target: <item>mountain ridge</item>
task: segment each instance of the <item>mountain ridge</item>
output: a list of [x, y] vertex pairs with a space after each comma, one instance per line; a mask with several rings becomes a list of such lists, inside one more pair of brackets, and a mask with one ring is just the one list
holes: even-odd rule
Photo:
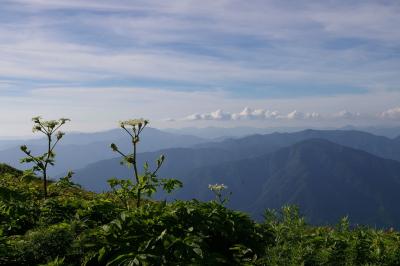
[[[322, 139], [314, 139], [304, 141], [270, 154], [237, 162], [229, 162], [203, 170], [196, 170], [192, 173], [191, 180], [198, 180], [192, 185], [186, 180], [186, 185], [178, 196], [187, 199], [194, 195], [203, 200], [210, 199], [211, 195], [206, 195], [206, 190], [198, 192], [199, 187], [204, 188], [208, 183], [221, 182], [228, 185], [233, 194], [230, 207], [248, 211], [259, 218], [265, 208], [277, 208], [286, 204], [295, 204], [315, 223], [330, 223], [348, 214], [353, 222], [364, 222], [372, 225], [389, 226], [400, 225], [400, 217], [397, 213], [397, 208], [393, 203], [400, 200], [397, 192], [400, 188], [400, 163], [394, 160], [384, 159], [365, 152], [343, 146]], [[384, 185], [380, 183], [378, 177], [381, 171], [385, 172]], [[325, 170], [321, 171], [315, 162], [324, 163]], [[323, 177], [330, 187], [325, 185], [316, 177]], [[250, 195], [242, 191], [252, 191]], [[372, 210], [365, 211], [367, 205]], [[257, 199], [250, 200], [257, 194]], [[210, 173], [219, 176], [214, 178]], [[339, 160], [339, 155], [345, 157]], [[330, 211], [323, 211], [326, 207]], [[232, 175], [235, 180], [231, 181]]]

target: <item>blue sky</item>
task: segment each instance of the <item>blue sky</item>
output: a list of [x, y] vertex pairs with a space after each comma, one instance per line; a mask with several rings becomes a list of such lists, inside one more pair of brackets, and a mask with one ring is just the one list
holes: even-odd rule
[[195, 1], [71, 0], [3, 0], [0, 10], [0, 121], [5, 127], [0, 128], [0, 136], [29, 134], [30, 118], [38, 114], [51, 118], [68, 116], [72, 118], [71, 130], [91, 131], [112, 128], [118, 120], [133, 117], [147, 117], [158, 127], [253, 125], [259, 127], [274, 126], [318, 126], [354, 124], [377, 124], [394, 125], [400, 123], [400, 15], [400, 1], [224, 1], [212, 0]]

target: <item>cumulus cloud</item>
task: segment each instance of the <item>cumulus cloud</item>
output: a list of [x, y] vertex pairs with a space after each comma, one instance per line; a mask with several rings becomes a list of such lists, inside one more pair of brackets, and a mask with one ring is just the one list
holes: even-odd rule
[[300, 112], [296, 110], [285, 115], [281, 114], [277, 111], [273, 111], [264, 109], [253, 109], [246, 106], [243, 110], [237, 113], [231, 113], [225, 112], [220, 109], [210, 113], [206, 113], [202, 114], [196, 113], [188, 116], [183, 120], [192, 120], [190, 121], [199, 120], [280, 120], [284, 119], [295, 120], [318, 119], [322, 116], [316, 112], [306, 113]]
[[305, 112], [294, 110], [285, 114], [275, 111], [264, 109], [253, 109], [246, 106], [242, 111], [235, 113], [224, 112], [220, 109], [210, 113], [203, 113], [205, 114], [198, 113], [190, 115], [183, 119], [192, 121], [197, 120], [223, 120], [227, 121], [250, 120], [275, 120], [279, 121], [290, 120], [296, 120], [300, 121], [311, 120], [327, 121], [364, 120], [375, 121], [392, 119], [393, 120], [400, 120], [400, 107], [396, 107], [377, 114], [368, 114], [357, 112], [352, 112], [344, 110], [334, 113], [326, 113], [323, 115], [318, 112]]
[[318, 112], [305, 112], [294, 110], [285, 114], [277, 111], [273, 111], [265, 109], [253, 109], [246, 106], [241, 112], [234, 113], [225, 112], [220, 109], [210, 113], [197, 113], [190, 115], [183, 119], [187, 121], [201, 120], [228, 121], [260, 120], [291, 121], [326, 121], [345, 121], [349, 120], [356, 121], [367, 121], [374, 122], [386, 120], [400, 120], [400, 107], [395, 107], [379, 113], [367, 113], [353, 112], [345, 110], [333, 113], [326, 113], [322, 114]]
[[396, 107], [387, 110], [381, 113], [379, 116], [380, 117], [384, 119], [394, 119], [396, 120], [400, 119], [400, 107]]
[[286, 117], [287, 118], [293, 120], [313, 119], [317, 119], [321, 117], [321, 115], [320, 114], [316, 112], [306, 113], [300, 112], [296, 110], [293, 110], [295, 111], [289, 113]]
[[352, 119], [358, 118], [361, 117], [361, 113], [357, 112], [350, 112], [346, 110], [343, 110], [341, 111], [333, 114], [334, 119], [335, 118]]
[[279, 116], [279, 112], [262, 109], [256, 109], [254, 110], [248, 107], [245, 107], [241, 112], [232, 114], [231, 117], [234, 120], [262, 120], [270, 118], [275, 118]]
[[225, 112], [220, 109], [219, 109], [215, 111], [214, 112], [201, 114], [198, 113], [190, 115], [183, 120], [192, 120], [190, 121], [197, 120], [230, 120], [231, 118], [231, 114]]
[[314, 112], [310, 113], [306, 113], [300, 112], [296, 110], [293, 111], [288, 114], [287, 114], [286, 118], [293, 120], [294, 119], [302, 120], [303, 119], [317, 119], [321, 117], [322, 116], [318, 113]]

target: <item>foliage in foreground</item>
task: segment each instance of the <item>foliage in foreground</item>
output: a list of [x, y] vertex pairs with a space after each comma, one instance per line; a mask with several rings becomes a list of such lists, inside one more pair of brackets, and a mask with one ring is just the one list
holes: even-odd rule
[[172, 203], [144, 201], [140, 207], [127, 209], [115, 194], [109, 193], [97, 194], [86, 191], [62, 181], [49, 184], [49, 196], [43, 200], [41, 181], [37, 178], [0, 165], [0, 264], [13, 265], [400, 265], [400, 233], [391, 230], [387, 231], [361, 227], [351, 229], [345, 218], [335, 227], [318, 227], [307, 225], [294, 207], [285, 207], [278, 213], [267, 211], [264, 222], [254, 222], [246, 214], [228, 209], [216, 202], [178, 201]]

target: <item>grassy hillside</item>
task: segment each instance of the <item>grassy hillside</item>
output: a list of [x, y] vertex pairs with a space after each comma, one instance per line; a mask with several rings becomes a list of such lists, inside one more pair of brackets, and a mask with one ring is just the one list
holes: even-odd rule
[[265, 220], [258, 223], [250, 219], [246, 214], [228, 209], [216, 202], [178, 201], [170, 203], [147, 201], [138, 208], [126, 209], [116, 193], [98, 194], [85, 191], [65, 179], [49, 185], [49, 195], [47, 199], [42, 199], [41, 180], [4, 165], [0, 165], [0, 264], [15, 265], [221, 265], [400, 265], [400, 234], [392, 230], [384, 231], [361, 227], [349, 228], [346, 218], [333, 227], [315, 227], [307, 225], [294, 207], [285, 207], [277, 213], [272, 211], [266, 212]]

